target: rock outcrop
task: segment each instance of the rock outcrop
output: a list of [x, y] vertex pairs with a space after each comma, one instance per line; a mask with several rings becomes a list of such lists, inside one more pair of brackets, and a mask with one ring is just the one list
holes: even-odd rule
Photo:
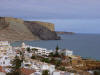
[[58, 37], [54, 31], [54, 25], [50, 23], [40, 22], [35, 22], [37, 21], [33, 22], [25, 21], [21, 19], [19, 19], [8, 17], [0, 17], [0, 40], [16, 41], [23, 40], [53, 40], [58, 39]]
[[[40, 23], [31, 21], [25, 21], [25, 24], [33, 34], [37, 36], [43, 40], [55, 40], [60, 39], [57, 35], [55, 31], [53, 30], [54, 28], [53, 26], [53, 29], [48, 27], [47, 28], [47, 23], [43, 22], [39, 22]], [[46, 25], [46, 26], [42, 26], [44, 25]], [[42, 25], [40, 24], [42, 23]], [[50, 23], [49, 24], [50, 26]], [[51, 29], [52, 29], [52, 30], [51, 31]]]

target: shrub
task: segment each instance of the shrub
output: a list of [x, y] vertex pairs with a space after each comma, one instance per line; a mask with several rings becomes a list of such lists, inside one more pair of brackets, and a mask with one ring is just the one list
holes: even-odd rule
[[50, 75], [48, 70], [44, 70], [42, 73], [42, 75]]

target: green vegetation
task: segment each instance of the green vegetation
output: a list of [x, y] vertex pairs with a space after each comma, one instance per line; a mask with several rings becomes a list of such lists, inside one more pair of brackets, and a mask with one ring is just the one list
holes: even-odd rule
[[56, 49], [57, 52], [59, 50], [59, 46], [57, 44]]
[[39, 49], [33, 48], [32, 51], [37, 51]]
[[16, 56], [12, 63], [13, 69], [16, 70], [20, 69], [22, 60], [20, 60], [18, 56]]
[[95, 73], [92, 75], [100, 75], [100, 70], [98, 70], [93, 72]]
[[52, 51], [49, 55], [49, 57], [53, 57], [54, 55]]
[[73, 58], [69, 57], [70, 63], [71, 66], [72, 64], [72, 59]]
[[12, 68], [11, 72], [6, 74], [7, 75], [21, 75], [21, 71], [20, 71], [22, 60], [21, 61], [17, 55], [14, 60], [12, 62]]
[[58, 50], [59, 50], [59, 46], [57, 45], [55, 49], [56, 50], [55, 53], [51, 52], [49, 56], [50, 57], [60, 57]]
[[59, 46], [57, 44], [56, 49], [56, 51], [54, 55], [56, 57], [60, 56], [59, 55], [58, 50], [59, 50]]
[[27, 50], [30, 54], [31, 51], [30, 46], [29, 48], [28, 46]]
[[66, 68], [63, 66], [61, 66], [60, 68], [59, 66], [59, 70], [64, 71], [66, 71]]
[[42, 58], [41, 61], [43, 62], [50, 63], [50, 62], [49, 58]]
[[42, 75], [50, 75], [48, 70], [44, 70], [42, 73]]
[[32, 55], [31, 59], [36, 59], [36, 56], [34, 55]]
[[60, 60], [56, 60], [54, 63], [56, 67], [59, 67], [61, 65], [61, 61]]
[[61, 56], [64, 57], [65, 56], [64, 53], [61, 53]]
[[[57, 44], [57, 47], [54, 49], [56, 49], [55, 53], [51, 52], [49, 56], [49, 57], [46, 58], [42, 56], [38, 56], [34, 54], [32, 55], [31, 59], [41, 60], [39, 61], [43, 62], [48, 63], [55, 65], [56, 69], [64, 71], [67, 69], [63, 66], [62, 65], [61, 59], [62, 60], [64, 56], [63, 52], [61, 55], [58, 53], [59, 48]], [[34, 52], [38, 50], [38, 49], [33, 48], [32, 51], [34, 51]], [[29, 47], [27, 50], [30, 51]], [[71, 63], [71, 59], [70, 57], [70, 61]]]

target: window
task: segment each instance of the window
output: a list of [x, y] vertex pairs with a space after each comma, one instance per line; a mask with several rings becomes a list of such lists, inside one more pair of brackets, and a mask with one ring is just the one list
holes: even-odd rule
[[5, 64], [5, 61], [3, 61], [3, 64]]

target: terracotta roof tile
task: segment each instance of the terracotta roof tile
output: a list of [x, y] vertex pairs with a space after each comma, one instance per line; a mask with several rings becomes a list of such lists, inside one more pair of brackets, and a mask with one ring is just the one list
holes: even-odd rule
[[21, 71], [23, 75], [29, 75], [33, 73], [34, 72], [36, 72], [34, 70], [23, 68], [21, 68]]
[[4, 71], [2, 66], [0, 66], [0, 72], [6, 72]]

